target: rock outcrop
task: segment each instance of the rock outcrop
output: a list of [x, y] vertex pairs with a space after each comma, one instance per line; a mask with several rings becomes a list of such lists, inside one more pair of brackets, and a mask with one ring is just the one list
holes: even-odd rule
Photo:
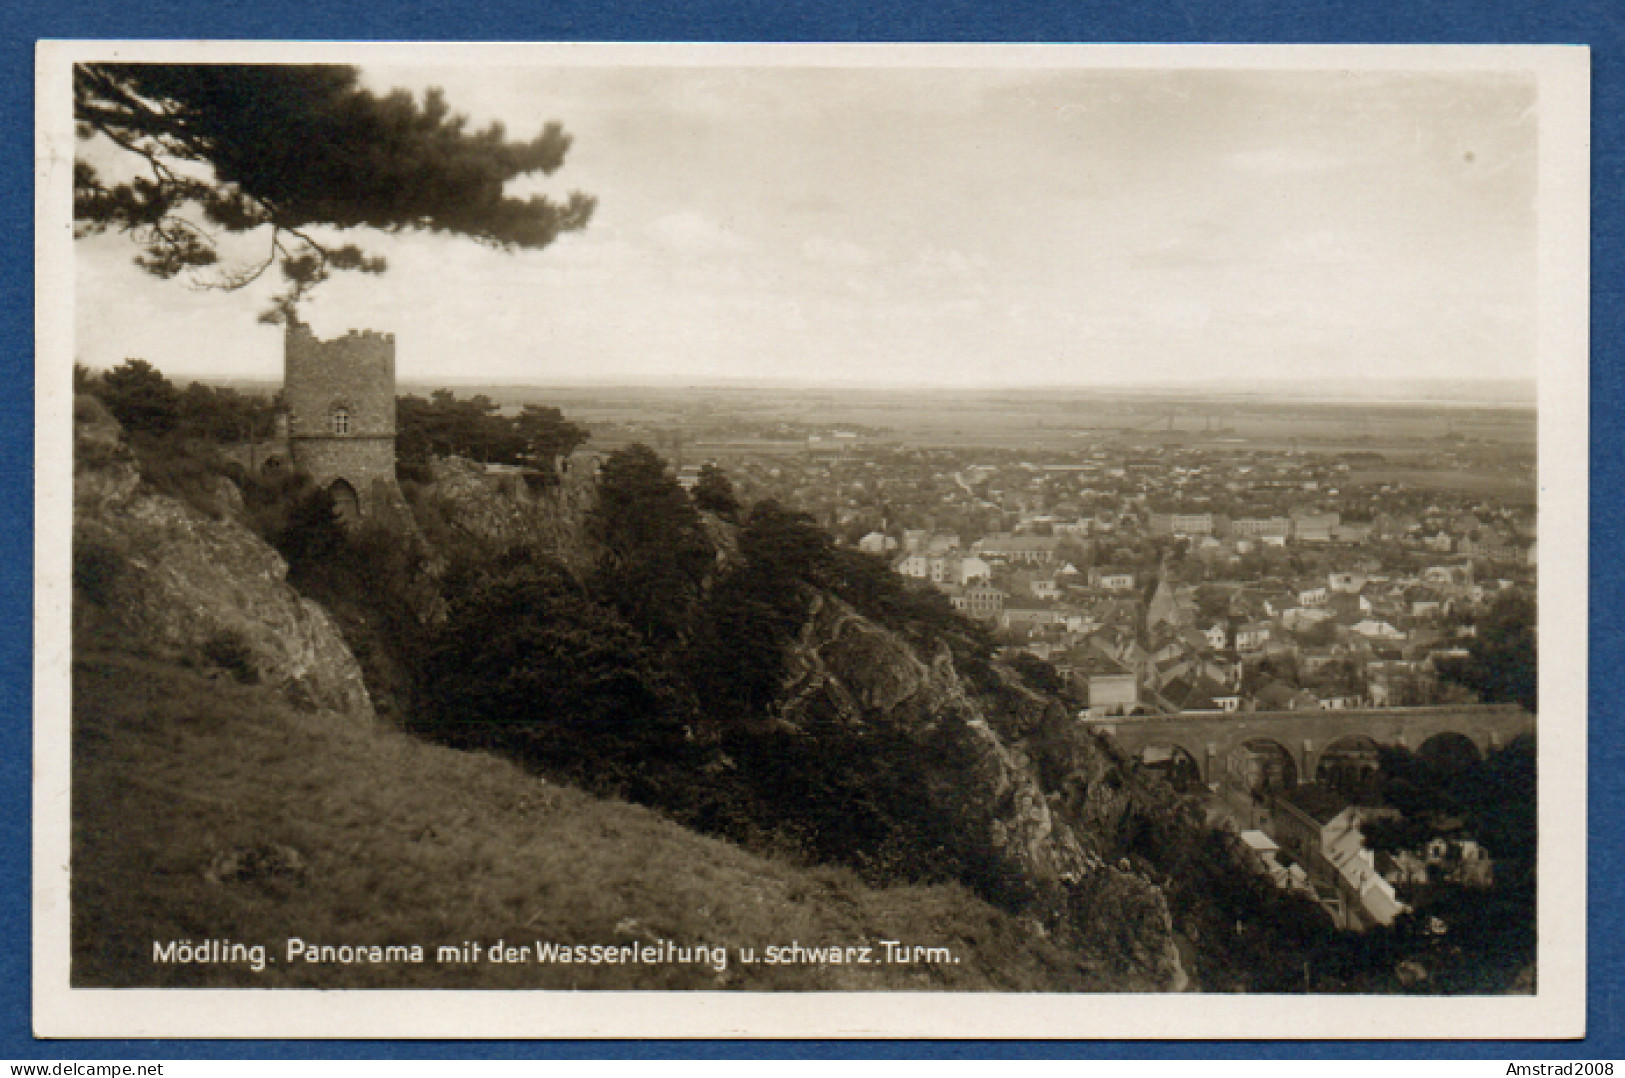
[[271, 685], [299, 708], [341, 713], [357, 720], [372, 720], [373, 711], [360, 669], [338, 629], [321, 606], [300, 596], [286, 581], [287, 565], [277, 552], [229, 513], [240, 501], [230, 480], [218, 479], [224, 488], [214, 500], [226, 511], [212, 516], [176, 498], [144, 491], [138, 466], [115, 421], [96, 402], [84, 399], [75, 410], [74, 570], [95, 609], [81, 612], [110, 620], [153, 654], [193, 662], [220, 661], [238, 675]]
[[[588, 534], [587, 517], [596, 498], [594, 478], [586, 469], [568, 472], [557, 481], [533, 487], [534, 480], [519, 472], [491, 473], [482, 465], [460, 458], [436, 458], [430, 464], [433, 480], [426, 492], [426, 510], [444, 526], [495, 549], [525, 548], [553, 558], [579, 573], [590, 569], [597, 554]], [[419, 524], [428, 523], [419, 512]]]
[[[1026, 688], [1013, 674], [993, 664], [994, 692], [978, 691], [966, 683], [945, 643], [926, 659], [903, 636], [870, 621], [839, 600], [820, 595], [792, 652], [778, 719], [787, 729], [815, 737], [826, 723], [849, 730], [875, 730], [925, 740], [951, 726], [960, 746], [952, 774], [920, 774], [919, 795], [1033, 889], [1044, 933], [1061, 936], [1134, 989], [1178, 991], [1187, 986], [1166, 898], [1158, 885], [1120, 858], [1112, 862], [1112, 834], [1128, 805], [1117, 763], [1086, 733], [1067, 720], [1058, 703]], [[1047, 785], [1038, 752], [1051, 756], [1064, 751], [1066, 764]], [[1063, 744], [1036, 744], [1045, 737]]]

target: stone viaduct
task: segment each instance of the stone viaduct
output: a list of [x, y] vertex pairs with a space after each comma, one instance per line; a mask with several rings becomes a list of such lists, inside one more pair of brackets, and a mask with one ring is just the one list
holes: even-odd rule
[[1091, 728], [1111, 735], [1121, 748], [1138, 760], [1149, 747], [1174, 748], [1184, 752], [1197, 768], [1204, 784], [1220, 782], [1238, 750], [1273, 743], [1293, 762], [1298, 782], [1314, 781], [1321, 761], [1329, 749], [1354, 745], [1363, 738], [1380, 745], [1400, 745], [1415, 751], [1441, 735], [1461, 735], [1472, 742], [1481, 757], [1521, 735], [1535, 733], [1537, 716], [1513, 704], [1434, 707], [1263, 712], [1208, 712], [1126, 718], [1089, 724]]

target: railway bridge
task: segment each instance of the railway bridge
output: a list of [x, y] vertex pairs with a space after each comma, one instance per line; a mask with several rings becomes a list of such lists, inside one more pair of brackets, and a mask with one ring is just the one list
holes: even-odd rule
[[1467, 738], [1481, 757], [1519, 736], [1536, 732], [1536, 715], [1513, 704], [1260, 712], [1191, 712], [1158, 716], [1140, 716], [1089, 722], [1092, 728], [1108, 734], [1128, 753], [1143, 760], [1148, 750], [1183, 753], [1195, 767], [1203, 783], [1213, 785], [1230, 776], [1240, 779], [1259, 751], [1277, 752], [1292, 762], [1293, 775], [1286, 783], [1314, 781], [1321, 762], [1330, 752], [1372, 744], [1401, 746], [1417, 751], [1451, 737]]

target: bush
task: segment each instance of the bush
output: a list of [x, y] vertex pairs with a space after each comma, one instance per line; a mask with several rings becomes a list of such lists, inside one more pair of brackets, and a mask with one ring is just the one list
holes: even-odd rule
[[125, 429], [132, 434], [166, 435], [175, 429], [180, 419], [180, 393], [152, 364], [140, 359], [130, 359], [102, 375], [98, 389], [103, 401]]
[[288, 561], [292, 572], [297, 573], [311, 567], [328, 563], [344, 549], [346, 540], [344, 529], [339, 522], [334, 501], [330, 492], [324, 489], [309, 489], [297, 497], [289, 507], [284, 525], [272, 538], [273, 543]]
[[549, 470], [527, 469], [519, 473], [532, 496], [557, 488], [560, 484], [559, 476], [553, 471]]
[[346, 539], [343, 526], [339, 523], [331, 494], [317, 487], [306, 474], [295, 471], [281, 471], [250, 478], [244, 488], [244, 506], [249, 526], [288, 561], [291, 574], [297, 576], [326, 564], [343, 551]]
[[221, 480], [227, 478], [224, 465], [211, 447], [176, 435], [162, 436], [137, 433], [130, 439], [145, 489], [174, 498], [207, 516], [217, 518], [225, 516], [228, 510], [221, 496]]
[[452, 600], [445, 620], [431, 640], [424, 665], [425, 712], [416, 718], [421, 730], [460, 746], [503, 749], [601, 790], [659, 802], [664, 794], [652, 774], [680, 757], [693, 707], [683, 685], [669, 674], [643, 640], [610, 610], [592, 601], [562, 567], [532, 561], [476, 580]]
[[605, 552], [591, 579], [594, 597], [615, 610], [649, 642], [661, 648], [683, 640], [693, 629], [702, 587], [716, 556], [690, 497], [667, 471], [666, 462], [647, 446], [635, 444], [609, 455], [598, 476], [598, 500], [592, 515], [594, 533]]
[[728, 521], [737, 522], [741, 507], [731, 483], [724, 472], [713, 464], [707, 463], [701, 468], [697, 482], [691, 492], [694, 503], [700, 509]]
[[260, 678], [253, 657], [253, 653], [245, 637], [239, 631], [227, 629], [214, 633], [203, 645], [203, 656], [214, 665], [232, 674], [237, 681], [244, 684], [256, 684]]
[[433, 482], [433, 472], [431, 466], [425, 461], [414, 461], [403, 459], [397, 459], [395, 466], [397, 482], [403, 485], [408, 484], [427, 485]]
[[957, 663], [970, 659], [985, 661], [992, 654], [993, 642], [987, 627], [957, 612], [946, 595], [930, 584], [906, 578], [892, 571], [884, 557], [847, 549], [835, 549], [830, 553], [835, 563], [832, 572], [832, 587], [836, 594], [869, 619], [908, 636], [916, 644], [932, 644], [939, 639], [948, 644]]
[[108, 605], [117, 579], [123, 568], [124, 556], [111, 546], [92, 541], [74, 543], [72, 554], [72, 582], [75, 591], [88, 601], [100, 606]]

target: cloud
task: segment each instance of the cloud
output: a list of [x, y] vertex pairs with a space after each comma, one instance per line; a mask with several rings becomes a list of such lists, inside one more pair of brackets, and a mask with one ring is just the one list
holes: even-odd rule
[[915, 258], [914, 271], [928, 280], [969, 279], [986, 266], [986, 259], [980, 256], [969, 257], [957, 250], [928, 246]]
[[822, 265], [840, 268], [868, 266], [874, 262], [874, 255], [866, 248], [849, 240], [832, 240], [815, 234], [802, 244], [802, 254], [807, 260]]
[[1230, 168], [1247, 173], [1270, 176], [1304, 175], [1329, 170], [1342, 164], [1341, 158], [1304, 148], [1283, 147], [1235, 152], [1223, 156], [1223, 161]]
[[1281, 260], [1291, 263], [1317, 265], [1347, 265], [1360, 261], [1365, 247], [1354, 237], [1340, 230], [1324, 228], [1310, 231], [1289, 233], [1281, 237], [1275, 245], [1274, 254]]
[[649, 226], [649, 233], [658, 244], [675, 253], [696, 255], [739, 252], [749, 249], [752, 245], [745, 237], [695, 211], [686, 210], [660, 217]]

